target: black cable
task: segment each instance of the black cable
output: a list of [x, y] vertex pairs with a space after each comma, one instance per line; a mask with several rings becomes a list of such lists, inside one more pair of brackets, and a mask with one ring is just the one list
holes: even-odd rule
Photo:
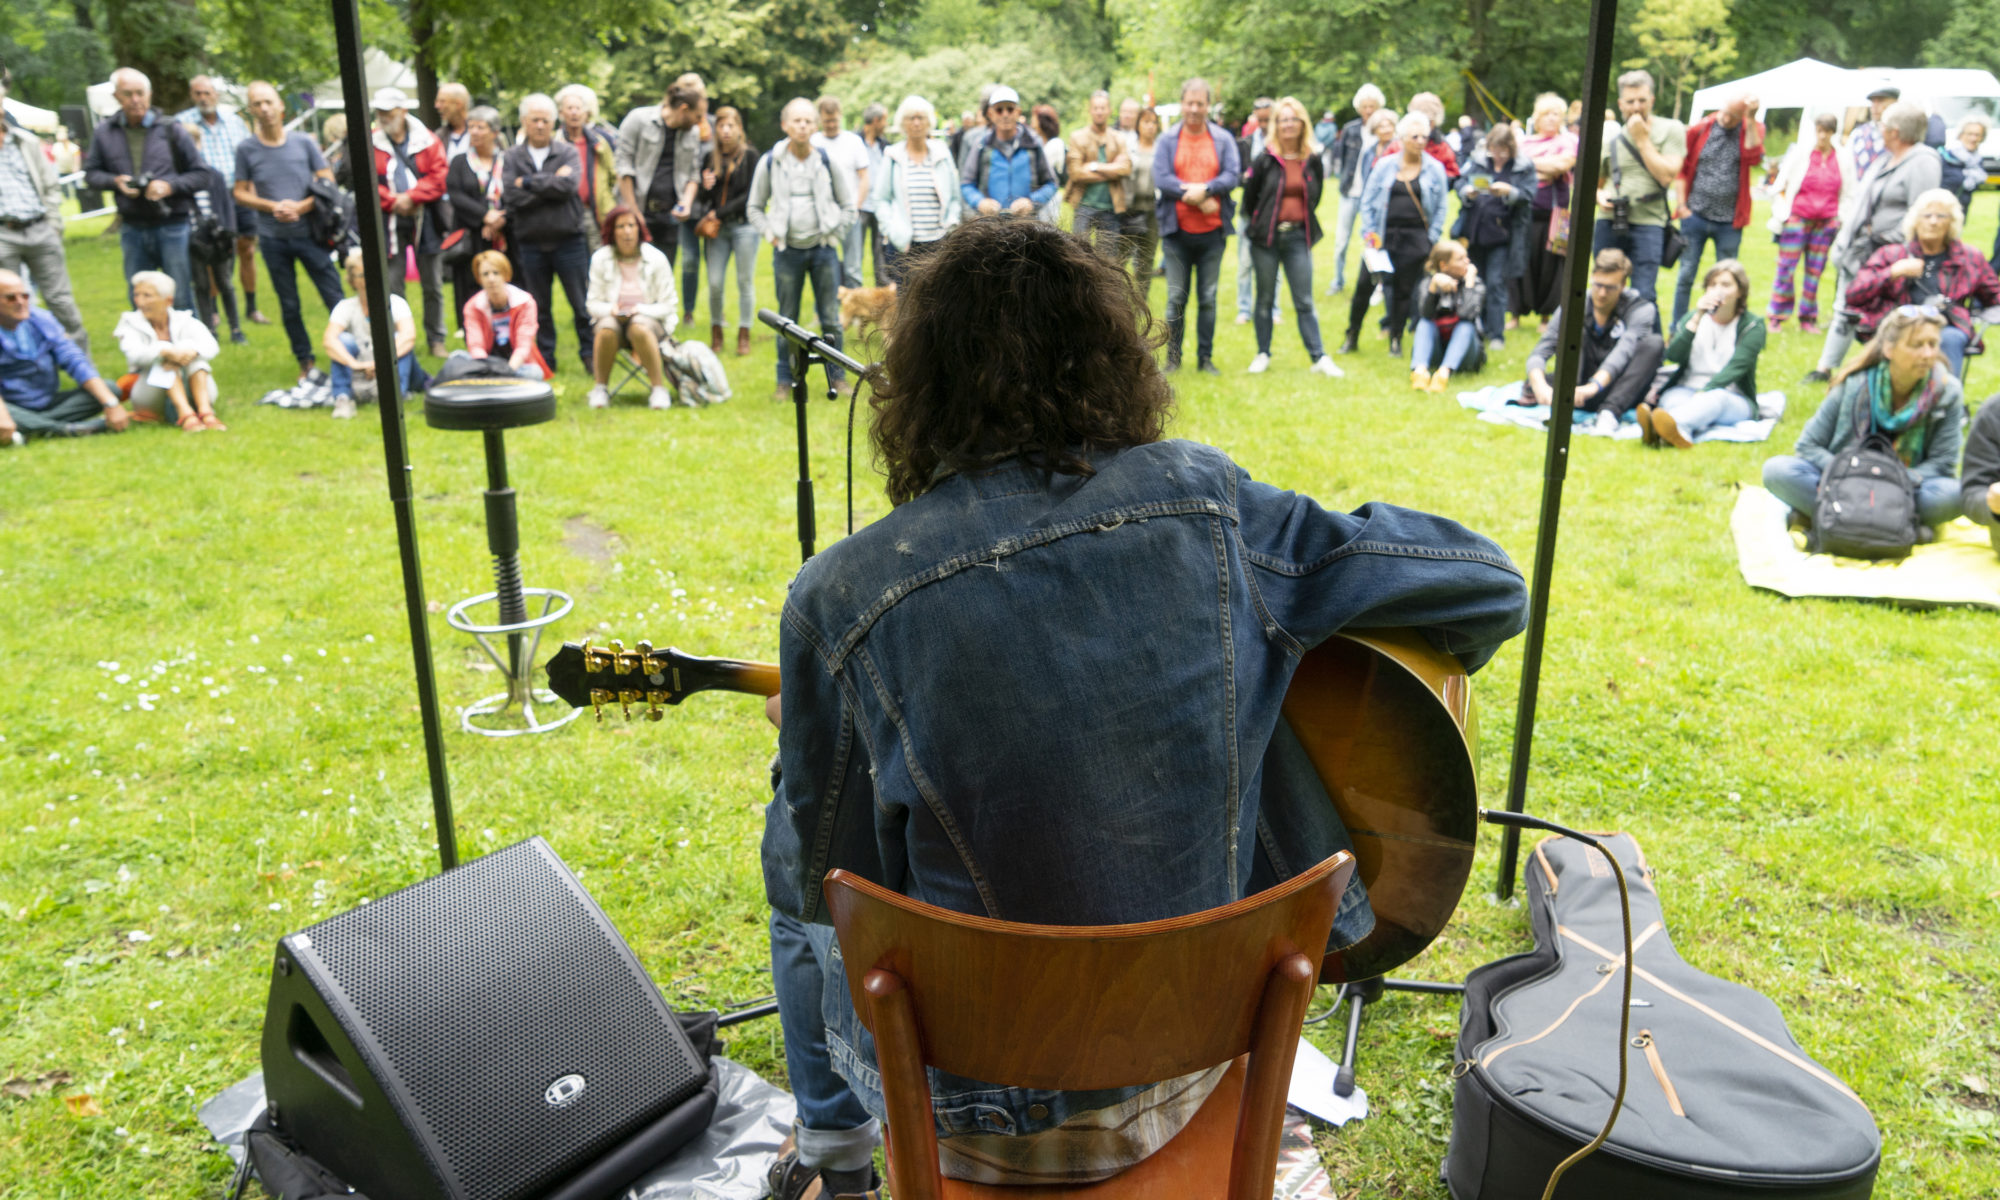
[[854, 486], [853, 473], [854, 451], [854, 425], [860, 385], [865, 381], [872, 383], [872, 377], [865, 375], [856, 379], [849, 393], [849, 409], [847, 417], [846, 448], [846, 481], [847, 533], [850, 537], [854, 531]]

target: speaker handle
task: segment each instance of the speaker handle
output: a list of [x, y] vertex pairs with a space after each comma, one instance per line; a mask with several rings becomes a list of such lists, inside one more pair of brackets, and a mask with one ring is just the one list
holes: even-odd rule
[[363, 1099], [356, 1089], [352, 1075], [335, 1054], [317, 1023], [302, 1005], [294, 1005], [287, 1023], [287, 1042], [292, 1055], [342, 1099], [359, 1111], [363, 1106]]

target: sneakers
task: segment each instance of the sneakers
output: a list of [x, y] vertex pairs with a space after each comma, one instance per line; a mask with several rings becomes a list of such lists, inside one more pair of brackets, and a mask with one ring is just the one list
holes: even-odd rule
[[[665, 386], [656, 386], [649, 389], [648, 404], [649, 409], [662, 410], [670, 408], [673, 403], [672, 393]], [[593, 400], [593, 406], [602, 407]], [[595, 392], [603, 389], [593, 389], [593, 397]], [[605, 402], [608, 403], [608, 395]]]
[[1389, 354], [1395, 358], [1401, 358], [1403, 354], [1403, 333], [1399, 330], [1389, 335]]
[[1270, 356], [1266, 353], [1259, 352], [1253, 359], [1247, 368], [1247, 372], [1253, 374], [1260, 374], [1266, 372], [1270, 365]]
[[1787, 318], [1783, 317], [1770, 317], [1767, 322], [1767, 332], [1774, 334], [1779, 332], [1784, 328]]
[[23, 446], [27, 443], [24, 436], [17, 428], [4, 438], [0, 438], [0, 448], [10, 448]]
[[332, 418], [344, 420], [353, 418], [356, 414], [356, 401], [349, 395], [339, 395], [333, 398], [332, 411]]
[[592, 387], [587, 394], [586, 401], [588, 407], [594, 409], [601, 409], [608, 408], [610, 401], [610, 396], [607, 388], [600, 384]]
[[1447, 389], [1451, 375], [1450, 368], [1440, 367], [1430, 378], [1427, 389], [1430, 394], [1443, 394]]
[[1811, 385], [1824, 385], [1830, 382], [1831, 376], [1829, 371], [1816, 368], [1802, 378], [1801, 383]]
[[855, 1200], [881, 1200], [883, 1183], [871, 1165], [848, 1171], [809, 1167], [798, 1162], [798, 1153], [792, 1139], [788, 1138], [779, 1157], [767, 1170], [766, 1187], [773, 1200], [839, 1200], [846, 1197]]
[[1812, 321], [1801, 321], [1798, 326], [1798, 330], [1802, 335], [1811, 336], [1817, 336], [1820, 332], [1816, 323]]
[[235, 345], [243, 345], [248, 344], [248, 339], [240, 327], [236, 327], [231, 330], [230, 337], [231, 343]]
[[1240, 312], [1236, 315], [1235, 324], [1240, 326], [1250, 324], [1252, 319], [1249, 313], [1244, 312]]
[[1421, 367], [1412, 369], [1410, 377], [1410, 386], [1413, 391], [1423, 392], [1429, 389], [1431, 378], [1429, 371]]
[[1221, 375], [1219, 368], [1211, 361], [1205, 360], [1200, 362], [1197, 368], [1199, 372], [1210, 375]]
[[1312, 365], [1309, 369], [1330, 378], [1344, 378], [1344, 372], [1329, 356], [1322, 354]]

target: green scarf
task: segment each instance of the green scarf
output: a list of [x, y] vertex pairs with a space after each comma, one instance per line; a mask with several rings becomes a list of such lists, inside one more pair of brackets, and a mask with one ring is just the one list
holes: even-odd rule
[[1942, 374], [1935, 369], [1918, 389], [1912, 401], [1899, 410], [1893, 410], [1889, 363], [1883, 362], [1871, 367], [1866, 375], [1873, 429], [1890, 435], [1906, 465], [1913, 465], [1922, 459], [1928, 430], [1925, 418], [1942, 392]]

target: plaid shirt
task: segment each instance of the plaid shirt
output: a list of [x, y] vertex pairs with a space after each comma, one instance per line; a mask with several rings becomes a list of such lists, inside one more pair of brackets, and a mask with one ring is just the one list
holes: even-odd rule
[[22, 139], [10, 134], [0, 146], [0, 218], [24, 221], [32, 221], [45, 215], [43, 200], [25, 156], [29, 151]]
[[233, 188], [236, 148], [241, 141], [251, 136], [251, 131], [245, 122], [235, 113], [218, 108], [216, 124], [211, 125], [204, 121], [199, 108], [191, 108], [176, 115], [176, 120], [187, 126], [199, 126], [202, 134], [201, 151], [205, 163], [219, 173], [226, 187]]

